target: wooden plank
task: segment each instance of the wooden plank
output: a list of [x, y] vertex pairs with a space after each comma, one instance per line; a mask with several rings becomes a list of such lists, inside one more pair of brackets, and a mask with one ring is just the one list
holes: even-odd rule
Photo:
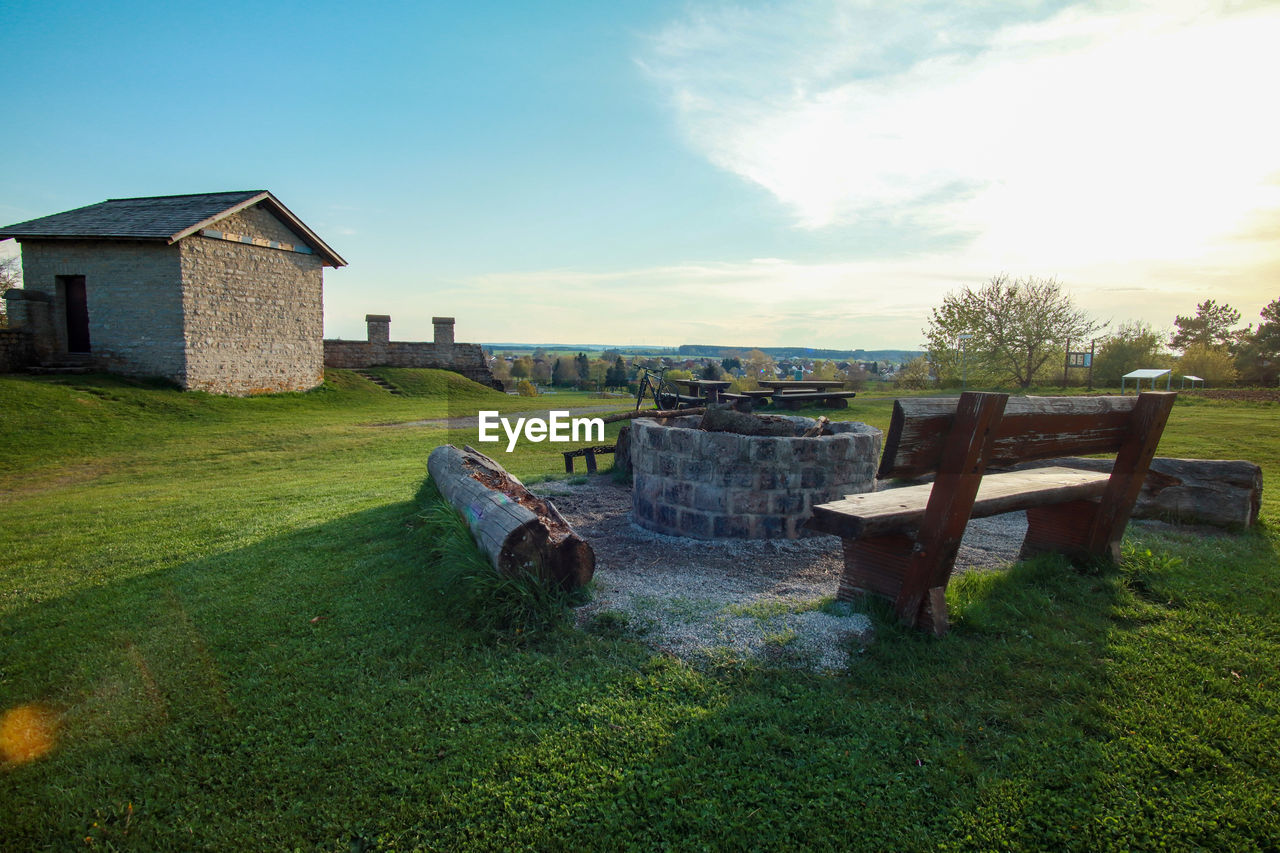
[[[987, 474], [982, 478], [970, 515], [973, 519], [1069, 501], [1097, 499], [1104, 493], [1110, 476], [1105, 472], [1087, 471], [1055, 466], [1030, 470]], [[847, 538], [871, 537], [918, 526], [926, 508], [933, 484], [925, 484], [847, 496], [841, 500], [813, 506], [813, 518], [805, 525], [810, 529]]]
[[920, 523], [914, 551], [904, 574], [903, 585], [894, 603], [895, 610], [904, 624], [917, 625], [922, 621], [922, 610], [931, 589], [946, 585], [992, 450], [994, 437], [1008, 398], [1002, 394], [965, 393], [961, 395], [955, 411], [953, 425], [944, 445], [936, 479]]
[[[1009, 400], [997, 431], [989, 464], [996, 467], [1008, 466], [1029, 460], [1117, 452], [1128, 435], [1132, 414], [1138, 403], [1139, 397], [1016, 397]], [[941, 461], [944, 440], [954, 421], [957, 398], [915, 398], [896, 400], [878, 476], [882, 479], [917, 477], [936, 470]]]

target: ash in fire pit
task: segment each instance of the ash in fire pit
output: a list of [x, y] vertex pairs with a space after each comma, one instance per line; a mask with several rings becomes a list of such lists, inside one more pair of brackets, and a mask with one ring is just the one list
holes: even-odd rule
[[634, 476], [632, 503], [634, 522], [657, 533], [702, 539], [723, 538], [796, 538], [804, 534], [803, 525], [811, 515], [812, 506], [851, 494], [873, 490], [881, 442], [881, 431], [860, 422], [829, 423], [829, 434], [804, 437], [802, 433], [815, 431], [819, 422], [803, 417], [784, 417], [795, 425], [793, 435], [748, 435], [700, 430], [700, 417], [681, 417], [662, 423], [638, 418], [631, 431], [631, 463]]

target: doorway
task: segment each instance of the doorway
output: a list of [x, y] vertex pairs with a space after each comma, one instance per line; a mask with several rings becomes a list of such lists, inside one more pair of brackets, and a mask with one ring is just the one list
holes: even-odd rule
[[59, 276], [58, 279], [63, 291], [66, 317], [67, 349], [69, 353], [90, 353], [89, 319], [85, 278], [82, 274], [73, 276]]

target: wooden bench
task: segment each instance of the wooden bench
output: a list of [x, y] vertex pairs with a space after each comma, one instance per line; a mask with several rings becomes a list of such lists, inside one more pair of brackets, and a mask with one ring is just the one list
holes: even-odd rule
[[776, 393], [772, 398], [774, 405], [789, 409], [798, 409], [804, 402], [819, 402], [830, 408], [848, 408], [848, 399], [856, 397], [856, 392], [850, 391], [788, 391]]
[[574, 474], [574, 458], [584, 456], [588, 474], [597, 474], [597, 465], [595, 457], [596, 453], [615, 453], [616, 445], [598, 445], [563, 452], [566, 473]]
[[736, 411], [748, 413], [753, 411], [755, 398], [748, 394], [742, 393], [720, 392], [719, 397], [720, 401], [729, 403]]
[[[1061, 552], [1074, 559], [1118, 559], [1119, 544], [1177, 394], [1153, 391], [1135, 397], [1010, 398], [1005, 394], [965, 393], [958, 399], [919, 398], [896, 401], [877, 478], [884, 479], [936, 475], [933, 483], [855, 495], [815, 507], [808, 528], [842, 537], [845, 566], [838, 597], [844, 601], [870, 594], [891, 600], [902, 622], [942, 635], [947, 629], [945, 590], [968, 519], [1026, 509], [1029, 525], [1021, 551], [1024, 557], [1043, 552]], [[1052, 467], [984, 475], [988, 468], [1074, 455], [1117, 454], [1110, 473]]]

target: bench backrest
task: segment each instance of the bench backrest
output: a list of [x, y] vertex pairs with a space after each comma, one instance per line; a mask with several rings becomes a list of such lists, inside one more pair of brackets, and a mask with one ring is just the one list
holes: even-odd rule
[[[988, 464], [993, 467], [1003, 467], [1026, 461], [1075, 455], [1117, 453], [1130, 434], [1139, 397], [1009, 397], [995, 431], [995, 438]], [[947, 436], [954, 421], [959, 398], [909, 398], [896, 401], [877, 478], [912, 478], [937, 471]], [[1171, 396], [1168, 392], [1147, 392]]]

